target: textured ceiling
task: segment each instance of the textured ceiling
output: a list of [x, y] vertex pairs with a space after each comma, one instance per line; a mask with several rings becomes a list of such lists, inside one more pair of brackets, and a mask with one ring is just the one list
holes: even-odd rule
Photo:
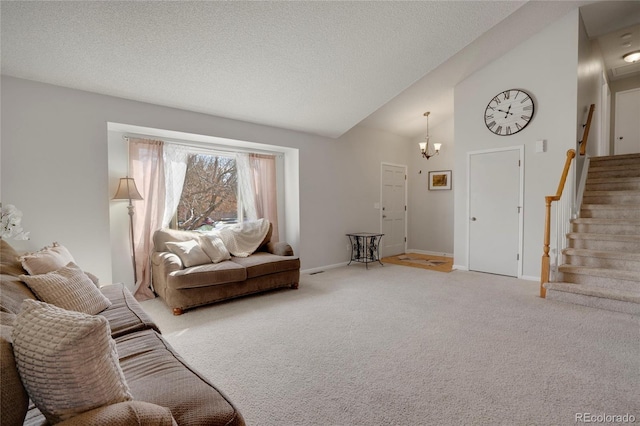
[[368, 2], [71, 2], [37, 1], [31, 2], [1, 1], [2, 74], [251, 122], [336, 137], [341, 135], [520, 7], [525, 2], [483, 1]]
[[413, 138], [425, 131], [423, 112], [431, 110], [430, 123], [434, 126], [453, 115], [453, 88], [457, 83], [576, 7], [580, 7], [589, 35], [597, 38], [638, 21], [640, 1], [575, 1], [332, 1], [276, 2], [214, 1], [175, 2], [153, 1], [70, 1], [1, 1], [1, 60], [3, 74], [120, 97], [336, 138], [358, 124]]

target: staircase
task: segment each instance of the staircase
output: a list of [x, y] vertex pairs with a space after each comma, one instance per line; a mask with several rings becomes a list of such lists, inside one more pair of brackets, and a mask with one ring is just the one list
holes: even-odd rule
[[558, 268], [560, 282], [545, 283], [547, 299], [555, 300], [637, 315], [640, 315], [640, 154], [623, 155], [591, 158], [579, 219], [572, 220], [572, 232], [568, 234], [568, 248], [563, 251], [565, 263]]

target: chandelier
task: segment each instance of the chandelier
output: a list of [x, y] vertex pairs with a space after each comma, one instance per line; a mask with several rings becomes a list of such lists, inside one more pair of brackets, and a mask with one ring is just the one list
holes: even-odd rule
[[430, 112], [425, 112], [424, 114], [427, 118], [427, 131], [426, 135], [425, 142], [420, 142], [419, 145], [422, 156], [427, 159], [427, 160], [433, 156], [438, 155], [442, 144], [440, 143], [433, 143], [433, 152], [430, 148], [429, 143], [429, 118]]

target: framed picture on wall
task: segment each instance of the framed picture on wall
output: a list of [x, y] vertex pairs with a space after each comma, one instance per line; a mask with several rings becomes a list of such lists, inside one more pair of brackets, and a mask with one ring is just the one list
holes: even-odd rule
[[428, 174], [428, 190], [452, 190], [451, 181], [452, 177], [451, 174], [451, 170], [447, 170], [443, 171], [430, 171]]

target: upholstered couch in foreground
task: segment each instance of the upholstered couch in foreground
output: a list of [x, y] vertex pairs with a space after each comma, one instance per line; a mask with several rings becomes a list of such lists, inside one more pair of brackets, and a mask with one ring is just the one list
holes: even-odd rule
[[[300, 273], [300, 260], [294, 254], [290, 245], [285, 242], [270, 242], [272, 226], [267, 222], [258, 224], [266, 233], [260, 234], [255, 246], [238, 252], [231, 247], [227, 250], [220, 238], [194, 231], [182, 231], [170, 229], [163, 229], [156, 231], [153, 238], [154, 244], [154, 251], [151, 256], [153, 287], [156, 293], [172, 308], [175, 315], [180, 315], [186, 309], [251, 294], [284, 287], [298, 288]], [[233, 245], [233, 239], [225, 238], [224, 231], [221, 236], [226, 245]], [[242, 229], [252, 225], [240, 224], [235, 227], [241, 235]]]
[[[218, 425], [239, 426], [245, 424], [242, 415], [224, 394], [187, 364], [163, 338], [157, 326], [122, 284], [110, 285], [99, 288], [85, 278], [80, 269], [71, 264], [57, 270], [57, 278], [70, 274], [75, 277], [73, 283], [94, 287], [89, 293], [99, 292], [99, 302], [109, 306], [94, 315], [64, 309], [38, 300], [39, 289], [25, 285], [25, 280], [34, 282], [51, 274], [28, 277], [10, 246], [1, 240], [0, 296], [1, 414], [3, 426], [58, 424], [66, 426], [108, 425], [113, 426], [144, 425]], [[95, 405], [93, 392], [105, 394], [108, 402]], [[60, 330], [66, 323], [52, 324], [58, 314], [67, 319], [68, 330]], [[112, 363], [102, 370], [91, 367], [101, 360]], [[82, 404], [94, 404], [87, 410], [77, 408], [72, 401]], [[101, 333], [101, 345], [87, 340]], [[116, 392], [111, 392], [107, 382], [116, 379]], [[62, 389], [57, 389], [58, 381], [57, 377], [66, 382]], [[36, 404], [49, 410], [46, 418]], [[67, 298], [62, 302], [77, 302]]]

